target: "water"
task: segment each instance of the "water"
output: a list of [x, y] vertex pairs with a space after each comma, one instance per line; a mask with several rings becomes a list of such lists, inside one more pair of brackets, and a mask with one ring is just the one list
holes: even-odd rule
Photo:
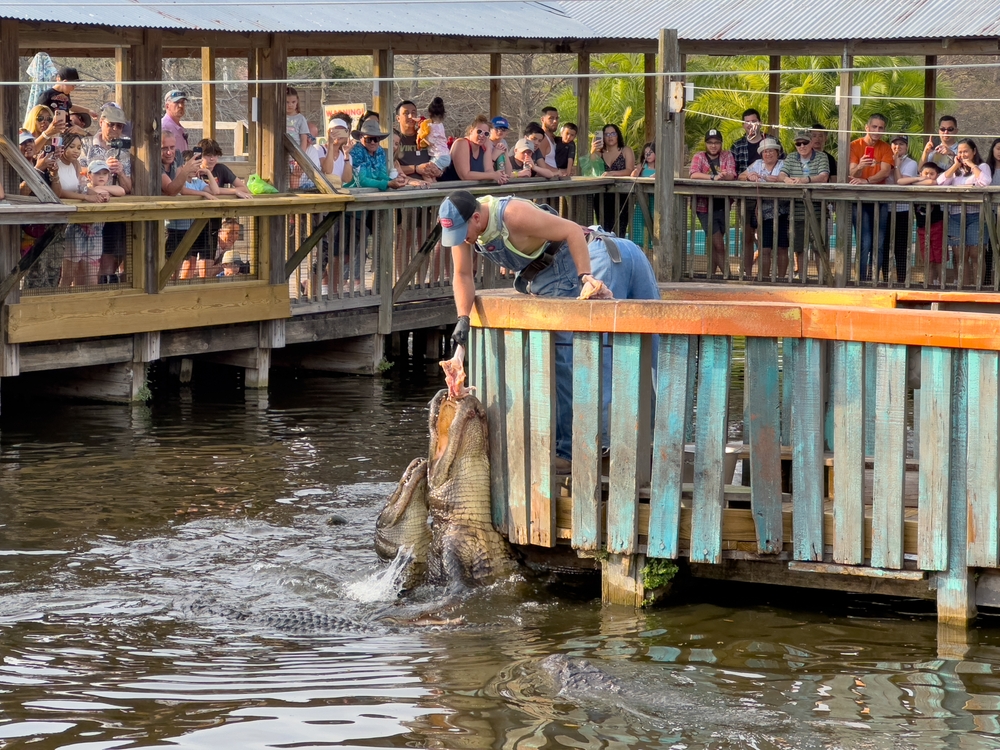
[[999, 748], [1000, 640], [987, 619], [966, 661], [937, 660], [936, 626], [925, 605], [913, 615], [907, 604], [724, 586], [700, 586], [672, 607], [643, 613], [601, 606], [592, 589], [519, 576], [479, 592], [439, 614], [465, 623], [438, 627], [370, 625], [351, 631], [301, 633], [267, 620], [266, 613], [314, 612], [364, 621], [393, 606], [393, 589], [372, 550], [372, 528], [379, 507], [408, 461], [426, 448], [426, 404], [438, 384], [436, 377], [413, 371], [382, 380], [319, 377], [277, 381], [266, 404], [226, 387], [167, 393], [147, 408], [29, 402], [26, 409], [4, 408], [0, 437], [0, 747], [105, 749], [130, 747], [237, 748], [869, 748]]

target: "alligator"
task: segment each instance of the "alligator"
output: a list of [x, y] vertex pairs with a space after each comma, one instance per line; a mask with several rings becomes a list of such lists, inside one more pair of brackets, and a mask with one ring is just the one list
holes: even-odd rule
[[[422, 568], [429, 582], [461, 587], [484, 584], [513, 572], [516, 565], [507, 542], [492, 526], [490, 502], [490, 476], [486, 415], [483, 405], [469, 390], [458, 386], [449, 377], [449, 387], [438, 392], [431, 402], [429, 423], [430, 441], [428, 457], [415, 459], [406, 470], [396, 490], [389, 498], [376, 523], [376, 551], [383, 559], [392, 560], [402, 548], [413, 557], [407, 583], [419, 582]], [[427, 548], [426, 559], [419, 551]]]

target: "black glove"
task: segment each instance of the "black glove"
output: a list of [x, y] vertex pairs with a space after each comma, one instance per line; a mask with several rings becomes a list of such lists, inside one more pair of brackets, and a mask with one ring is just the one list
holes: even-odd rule
[[468, 338], [470, 327], [470, 320], [469, 316], [460, 316], [454, 329], [451, 338], [452, 342], [456, 345], [467, 349], [468, 343]]

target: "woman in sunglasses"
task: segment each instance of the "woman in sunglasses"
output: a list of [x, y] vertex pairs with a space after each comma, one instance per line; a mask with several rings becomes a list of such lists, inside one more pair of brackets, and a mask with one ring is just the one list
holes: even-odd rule
[[23, 129], [31, 133], [35, 138], [35, 145], [36, 151], [41, 152], [46, 145], [51, 145], [51, 140], [54, 136], [62, 135], [66, 127], [65, 111], [60, 110], [54, 114], [52, 109], [44, 105], [35, 105], [28, 113], [23, 123]]
[[491, 181], [503, 186], [508, 180], [508, 174], [502, 170], [498, 171], [494, 169], [494, 160], [500, 153], [494, 154], [490, 136], [491, 122], [485, 115], [478, 115], [465, 137], [456, 139], [451, 148], [451, 164], [446, 168], [439, 181], [455, 181], [460, 180]]

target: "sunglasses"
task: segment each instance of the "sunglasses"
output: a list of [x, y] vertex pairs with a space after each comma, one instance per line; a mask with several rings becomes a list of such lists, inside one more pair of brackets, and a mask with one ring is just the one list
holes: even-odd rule
[[949, 133], [951, 132], [955, 132], [956, 128], [954, 127], [940, 127], [939, 130], [941, 132], [945, 132]]
[[808, 141], [796, 141], [794, 146], [798, 147], [808, 145], [812, 142]]
[[476, 132], [479, 137], [485, 137], [489, 135], [489, 131], [487, 129], [486, 131], [477, 129]]
[[371, 136], [363, 136], [362, 142], [366, 144], [372, 144], [377, 143], [381, 140], [377, 137]]
[[40, 122], [53, 122], [53, 117], [38, 116], [36, 119]]
[[117, 130], [121, 130], [125, 127], [123, 123], [112, 123], [106, 121], [109, 129]]

